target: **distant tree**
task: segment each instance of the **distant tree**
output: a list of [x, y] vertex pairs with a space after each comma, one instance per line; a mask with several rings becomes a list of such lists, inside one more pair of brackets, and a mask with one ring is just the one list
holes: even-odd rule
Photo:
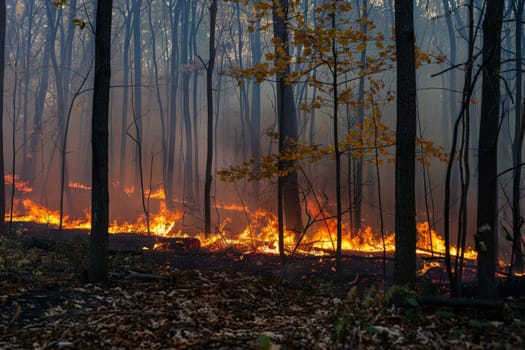
[[415, 38], [413, 12], [413, 0], [395, 0], [395, 27], [397, 70], [397, 98], [396, 109], [397, 113], [396, 130], [395, 198], [395, 242], [394, 283], [402, 285], [407, 284], [414, 285], [416, 277], [416, 243], [417, 237], [415, 199], [415, 156], [417, 121], [417, 103], [415, 65]]
[[478, 270], [478, 280], [480, 296], [484, 298], [497, 298], [495, 274], [497, 258], [497, 146], [499, 125], [500, 83], [501, 49], [501, 32], [503, 17], [504, 0], [492, 0], [486, 2], [485, 16], [483, 26], [482, 66], [483, 68], [482, 99], [479, 136], [478, 181], [477, 228], [475, 239], [476, 243]]
[[143, 59], [142, 52], [143, 48], [142, 43], [142, 0], [134, 0], [132, 10], [133, 14], [132, 25], [133, 47], [133, 109], [132, 113], [133, 117], [133, 123], [135, 131], [134, 139], [135, 145], [135, 172], [134, 186], [135, 190], [140, 189], [142, 197], [144, 197], [144, 189], [143, 164], [142, 160], [143, 152], [143, 147], [142, 106], [142, 89]]
[[[464, 84], [462, 93], [461, 108], [453, 127], [453, 133], [445, 179], [444, 225], [443, 230], [446, 249], [445, 254], [445, 262], [453, 296], [461, 296], [461, 283], [465, 248], [468, 229], [467, 223], [468, 215], [468, 193], [470, 182], [470, 166], [469, 162], [470, 154], [470, 129], [472, 97], [478, 74], [473, 75], [474, 64], [475, 34], [474, 0], [470, 0], [468, 6], [468, 15], [467, 19], [468, 25], [468, 51], [465, 66]], [[450, 252], [451, 242], [450, 231], [452, 204], [452, 199], [454, 194], [453, 179], [458, 175], [460, 179], [460, 190], [459, 205], [457, 211], [457, 253], [453, 266]], [[454, 175], [454, 166], [457, 162], [459, 170]]]
[[185, 151], [184, 166], [183, 164], [184, 174], [184, 199], [189, 206], [193, 206], [195, 201], [194, 184], [194, 165], [193, 167], [194, 158], [192, 125], [190, 97], [191, 96], [190, 81], [193, 69], [193, 61], [191, 56], [190, 43], [190, 26], [191, 22], [190, 1], [182, 1], [181, 30], [181, 41], [180, 66], [177, 68], [181, 71], [182, 79], [182, 88], [181, 92], [182, 98], [182, 105], [181, 110], [184, 123]]
[[3, 92], [4, 90], [5, 55], [6, 22], [6, 4], [5, 0], [0, 0], [0, 235], [5, 235], [6, 233], [5, 217], [6, 203], [5, 184], [4, 177], [5, 173], [4, 166], [3, 128], [3, 118], [4, 96]]
[[108, 237], [109, 215], [108, 168], [108, 142], [110, 85], [111, 69], [110, 63], [111, 55], [111, 34], [112, 0], [97, 0], [95, 39], [95, 70], [92, 115], [92, 185], [92, 226], [90, 240], [88, 278], [92, 282], [102, 282], [108, 279]]
[[124, 22], [122, 56], [122, 71], [123, 69], [122, 78], [122, 96], [120, 142], [119, 165], [119, 180], [122, 186], [126, 187], [126, 174], [129, 169], [126, 169], [128, 132], [128, 123], [129, 85], [130, 53], [132, 18], [130, 6], [130, 0], [126, 0], [123, 5], [124, 9], [121, 10]]
[[180, 51], [178, 38], [179, 34], [178, 30], [182, 12], [182, 1], [170, 0], [168, 6], [169, 11], [171, 48], [169, 61], [170, 65], [169, 70], [169, 107], [169, 113], [167, 125], [167, 153], [164, 157], [165, 162], [164, 171], [164, 188], [166, 196], [166, 203], [169, 209], [174, 209], [174, 197], [175, 199], [174, 187], [176, 147], [176, 135], [178, 115], [177, 97], [179, 89], [179, 79], [180, 71], [179, 67], [180, 59]]

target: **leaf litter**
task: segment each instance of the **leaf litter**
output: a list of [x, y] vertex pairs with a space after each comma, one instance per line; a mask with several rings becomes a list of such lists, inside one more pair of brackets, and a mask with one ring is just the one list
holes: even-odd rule
[[[386, 302], [385, 293], [371, 286], [363, 289], [346, 288], [343, 293], [336, 288], [311, 289], [288, 285], [271, 275], [233, 271], [229, 269], [182, 269], [171, 263], [146, 262], [141, 256], [112, 256], [110, 282], [104, 286], [82, 283], [82, 270], [73, 264], [67, 254], [4, 245], [0, 248], [2, 255], [0, 267], [0, 348], [7, 349], [284, 349], [525, 349], [525, 324], [523, 310], [508, 310], [504, 315], [487, 313], [482, 310], [429, 307], [408, 303], [403, 307], [393, 307]], [[23, 263], [13, 263], [23, 256]]]

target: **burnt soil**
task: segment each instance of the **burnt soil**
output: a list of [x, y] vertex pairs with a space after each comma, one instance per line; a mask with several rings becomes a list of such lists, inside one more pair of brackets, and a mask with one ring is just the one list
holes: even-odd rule
[[[339, 272], [335, 271], [335, 260], [331, 257], [295, 256], [283, 264], [279, 256], [251, 254], [239, 247], [230, 247], [212, 252], [181, 242], [171, 252], [135, 249], [148, 240], [136, 235], [122, 236], [126, 243], [110, 243], [110, 281], [104, 285], [86, 284], [87, 248], [86, 233], [80, 231], [60, 237], [53, 228], [25, 224], [18, 228], [16, 237], [0, 238], [0, 348], [5, 349], [373, 349], [377, 348], [454, 349], [525, 349], [525, 307], [519, 292], [493, 303], [478, 304], [458, 299], [452, 306], [442, 302], [447, 293], [446, 276], [441, 268], [435, 268], [420, 277], [416, 292], [403, 288], [396, 290], [402, 301], [397, 307], [392, 306], [390, 283], [393, 265], [391, 257], [346, 254]], [[438, 303], [426, 303], [429, 294], [438, 299]], [[470, 286], [473, 294], [477, 288]], [[473, 275], [467, 271], [467, 279]]]

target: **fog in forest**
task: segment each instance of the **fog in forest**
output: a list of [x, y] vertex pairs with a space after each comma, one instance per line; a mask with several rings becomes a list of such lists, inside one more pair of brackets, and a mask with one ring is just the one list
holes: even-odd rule
[[[160, 211], [161, 201], [147, 194], [162, 190], [171, 199], [167, 208], [185, 215], [175, 229], [190, 233], [203, 231], [203, 196], [207, 138], [206, 71], [209, 33], [208, 0], [169, 0], [164, 1], [114, 0], [113, 18], [110, 117], [110, 218], [133, 220], [144, 213], [142, 197], [151, 214]], [[7, 28], [4, 140], [6, 151], [6, 174], [17, 174], [16, 199], [28, 198], [46, 207], [58, 210], [63, 166], [65, 215], [83, 218], [90, 206], [91, 160], [91, 120], [94, 44], [94, 1], [75, 0], [59, 3], [27, 0], [8, 3]], [[381, 213], [386, 233], [394, 230], [394, 197], [395, 73], [392, 1], [353, 1], [334, 16], [335, 28], [342, 32], [334, 47], [346, 61], [336, 74], [344, 95], [338, 97], [339, 140], [342, 146], [342, 193], [345, 235], [360, 226], [354, 222], [360, 216], [361, 227], [370, 226], [378, 233]], [[214, 146], [212, 197], [212, 225], [217, 230], [223, 225], [243, 227], [248, 219], [244, 213], [225, 212], [220, 206], [234, 204], [276, 212], [276, 174], [257, 180], [222, 181], [217, 172], [253, 159], [263, 160], [278, 151], [278, 130], [275, 75], [260, 68], [273, 66], [274, 48], [271, 15], [249, 2], [219, 2], [215, 44], [217, 51], [214, 76]], [[468, 46], [467, 9], [455, 1], [416, 1], [415, 17], [419, 67], [417, 73], [419, 123], [417, 175], [417, 222], [429, 221], [436, 232], [442, 232], [446, 167], [454, 136], [454, 125], [460, 113]], [[314, 50], [322, 45], [306, 35], [309, 31], [331, 29], [320, 0], [301, 0], [297, 10], [302, 20], [290, 20], [294, 29], [289, 46], [292, 72], [301, 72], [291, 84], [297, 113], [298, 144], [310, 147], [297, 158], [300, 199], [305, 221], [311, 204], [334, 216], [335, 194], [333, 144], [333, 72]], [[471, 113], [468, 126], [460, 125], [457, 150], [467, 150], [468, 169], [456, 162], [451, 172], [451, 224], [453, 237], [456, 230], [461, 181], [468, 177], [468, 245], [473, 245], [476, 211], [477, 153], [481, 91], [480, 67], [481, 25], [476, 22], [478, 35], [475, 39], [474, 92], [467, 107]], [[503, 32], [501, 121], [499, 137], [499, 173], [512, 169], [515, 120], [517, 79], [515, 70], [516, 42], [513, 11], [507, 9]], [[511, 229], [512, 172], [507, 172], [498, 178], [501, 251], [509, 250], [504, 232]], [[355, 148], [356, 134], [362, 137], [362, 149]], [[261, 169], [251, 164], [247, 169], [253, 173]], [[475, 18], [481, 18], [480, 9], [474, 9]], [[9, 199], [13, 181], [7, 181]], [[23, 185], [33, 189], [24, 193]], [[354, 215], [359, 205], [362, 214]]]

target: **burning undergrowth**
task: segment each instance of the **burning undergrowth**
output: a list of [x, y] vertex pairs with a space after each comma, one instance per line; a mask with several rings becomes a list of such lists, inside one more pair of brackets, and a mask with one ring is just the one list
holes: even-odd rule
[[[167, 209], [162, 189], [147, 194], [149, 200], [157, 200], [156, 211], [139, 215], [133, 220], [113, 219], [110, 224], [109, 233], [114, 234], [131, 233], [164, 238], [192, 239], [200, 241], [198, 247], [213, 251], [234, 248], [249, 253], [278, 254], [278, 224], [276, 215], [272, 212], [261, 208], [252, 209], [245, 206], [232, 203], [217, 203], [214, 209], [221, 212], [221, 220], [214, 233], [207, 235], [197, 230], [190, 234], [185, 232], [183, 221], [188, 219], [183, 209]], [[325, 209], [320, 209], [308, 204], [309, 216], [319, 218], [316, 223], [311, 224], [305, 232], [300, 234], [285, 230], [284, 243], [286, 251], [309, 255], [331, 255], [335, 250], [336, 219]], [[13, 210], [8, 213], [6, 219], [18, 222], [30, 222], [60, 227], [64, 229], [90, 230], [90, 214], [87, 209], [83, 210], [83, 216], [74, 218], [66, 215], [61, 216], [58, 210], [52, 209], [29, 198], [24, 198], [13, 201]], [[342, 247], [343, 251], [359, 254], [391, 254], [394, 250], [394, 233], [380, 234], [374, 231], [370, 226], [365, 226], [359, 233], [351, 233], [346, 223], [343, 223], [343, 238]], [[417, 248], [420, 255], [444, 256], [445, 244], [443, 238], [430, 228], [428, 222], [420, 222], [417, 227], [419, 238]], [[71, 182], [70, 187], [87, 191], [89, 186]], [[469, 247], [464, 253], [466, 258], [475, 259], [476, 253]], [[147, 249], [169, 249], [169, 245], [159, 244], [145, 247]], [[450, 252], [454, 256], [458, 253], [456, 247], [451, 247]], [[20, 189], [27, 189], [27, 185], [19, 185]], [[245, 223], [243, 228], [241, 222]]]

